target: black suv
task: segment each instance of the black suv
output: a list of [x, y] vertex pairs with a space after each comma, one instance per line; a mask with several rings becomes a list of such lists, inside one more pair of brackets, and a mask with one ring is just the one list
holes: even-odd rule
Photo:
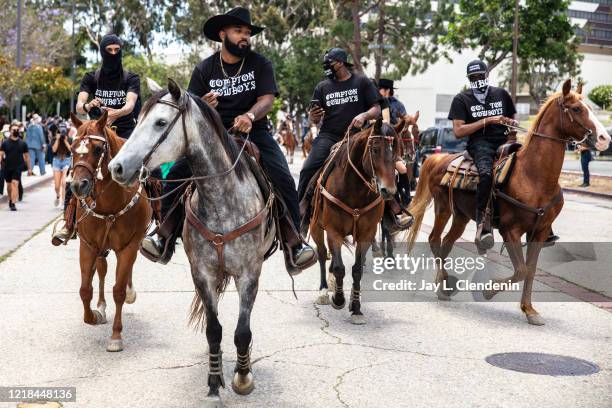
[[467, 137], [462, 139], [457, 139], [454, 134], [452, 127], [430, 127], [420, 133], [419, 153], [421, 162], [422, 163], [429, 155], [439, 153], [458, 153], [463, 151], [466, 149], [467, 141]]

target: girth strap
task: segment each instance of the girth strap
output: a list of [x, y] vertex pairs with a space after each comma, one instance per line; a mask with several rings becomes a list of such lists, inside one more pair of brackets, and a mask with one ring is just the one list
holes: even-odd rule
[[563, 196], [561, 189], [546, 206], [542, 207], [536, 207], [530, 206], [510, 196], [499, 190], [495, 190], [494, 195], [501, 198], [514, 205], [526, 211], [528, 211], [536, 215], [536, 221], [528, 238], [528, 239], [532, 239], [535, 232], [542, 218], [548, 210], [558, 203]]
[[353, 217], [352, 233], [353, 239], [353, 243], [357, 242], [356, 241], [356, 231], [357, 223], [361, 215], [365, 214], [371, 210], [383, 201], [382, 196], [378, 195], [376, 199], [365, 207], [353, 209], [334, 196], [329, 192], [320, 184], [320, 190], [324, 197], [339, 207], [347, 213]]
[[219, 264], [219, 271], [224, 272], [224, 245], [229, 242], [250, 231], [262, 224], [268, 214], [273, 202], [274, 195], [271, 191], [266, 206], [253, 218], [230, 232], [223, 234], [213, 232], [204, 226], [192, 209], [191, 204], [191, 191], [186, 195], [185, 206], [186, 218], [189, 224], [193, 226], [204, 238], [213, 244], [217, 253]]

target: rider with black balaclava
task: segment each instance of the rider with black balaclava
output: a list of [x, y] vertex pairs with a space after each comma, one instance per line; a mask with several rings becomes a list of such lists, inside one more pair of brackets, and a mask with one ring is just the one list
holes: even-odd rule
[[448, 118], [453, 121], [453, 130], [457, 138], [468, 137], [467, 150], [474, 162], [478, 170], [479, 178], [476, 195], [477, 204], [476, 221], [478, 226], [475, 241], [477, 247], [484, 250], [492, 248], [494, 242], [493, 235], [488, 217], [488, 206], [493, 184], [493, 169], [497, 148], [509, 140], [516, 140], [516, 133], [508, 133], [506, 127], [501, 123], [509, 122], [514, 119], [516, 111], [512, 98], [505, 89], [489, 85], [488, 74], [488, 69], [485, 63], [479, 60], [474, 60], [467, 65], [467, 76], [469, 83], [469, 89], [456, 95], [452, 102]]
[[[81, 82], [80, 89], [77, 100], [76, 111], [83, 115], [87, 114], [91, 119], [98, 119], [102, 114], [102, 108], [108, 112], [107, 124], [113, 127], [118, 135], [123, 138], [129, 138], [136, 124], [136, 118], [134, 109], [137, 104], [140, 91], [140, 80], [137, 74], [125, 70], [122, 65], [122, 49], [123, 43], [119, 37], [114, 34], [106, 34], [100, 42], [100, 51], [102, 59], [102, 66], [97, 70], [86, 73]], [[56, 246], [67, 241], [74, 233], [74, 216], [76, 209], [76, 202], [73, 198], [71, 189], [67, 187], [64, 204], [64, 217], [55, 226], [51, 242]]]
[[318, 135], [313, 141], [311, 151], [304, 163], [300, 173], [298, 189], [298, 195], [302, 209], [302, 233], [305, 234], [309, 223], [310, 215], [309, 204], [311, 200], [312, 191], [306, 191], [311, 179], [322, 166], [329, 155], [332, 146], [343, 138], [349, 128], [362, 128], [367, 121], [375, 119], [381, 114], [378, 90], [369, 78], [351, 71], [352, 64], [348, 62], [346, 51], [340, 48], [331, 48], [325, 53], [323, 61], [323, 70], [327, 79], [319, 83], [315, 88], [311, 103], [309, 114], [310, 122], [315, 125], [323, 121]]
[[102, 65], [98, 70], [86, 73], [81, 82], [76, 108], [77, 112], [81, 114], [88, 114], [93, 119], [101, 116], [101, 109], [106, 109], [108, 113], [108, 124], [115, 127], [118, 135], [128, 139], [136, 124], [135, 109], [140, 91], [140, 80], [137, 74], [124, 70], [122, 63], [122, 40], [114, 34], [106, 34], [100, 42], [100, 51], [102, 58]]

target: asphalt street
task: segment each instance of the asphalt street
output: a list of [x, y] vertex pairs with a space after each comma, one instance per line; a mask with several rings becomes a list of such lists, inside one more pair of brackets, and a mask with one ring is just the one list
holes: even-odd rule
[[[438, 302], [432, 293], [427, 302], [366, 302], [363, 307], [368, 323], [363, 326], [351, 325], [349, 311], [314, 304], [319, 283], [318, 265], [306, 270], [296, 278], [296, 301], [280, 253], [276, 253], [264, 266], [252, 319], [255, 390], [249, 396], [238, 396], [229, 387], [236, 359], [233, 336], [238, 310], [237, 294], [232, 283], [222, 299], [219, 315], [223, 328], [224, 372], [228, 388], [221, 391], [225, 405], [235, 407], [583, 407], [612, 407], [612, 314], [610, 310], [591, 303], [573, 301], [571, 295], [557, 294], [564, 302], [542, 302], [534, 305], [546, 320], [546, 326], [529, 326], [516, 302]], [[66, 407], [202, 407], [205, 394], [208, 361], [205, 335], [187, 327], [187, 314], [194, 292], [185, 252], [179, 247], [171, 263], [165, 266], [154, 264], [139, 255], [134, 270], [134, 283], [138, 296], [135, 304], [124, 306], [123, 323], [124, 351], [116, 353], [105, 352], [106, 339], [111, 335], [111, 324], [92, 326], [83, 324], [77, 240], [63, 247], [50, 246], [50, 225], [25, 243], [0, 264], [0, 321], [2, 368], [0, 386], [76, 386], [77, 402], [62, 404]], [[564, 210], [554, 226], [564, 241], [612, 241], [611, 201], [566, 194]], [[593, 374], [555, 376], [524, 373], [495, 367], [485, 360], [494, 354], [511, 352], [545, 353], [584, 359], [598, 368]], [[40, 188], [37, 204], [25, 206], [17, 213], [25, 230], [36, 231], [58, 215], [52, 204], [52, 186]], [[110, 254], [107, 280], [108, 320], [113, 318], [112, 290], [115, 256]], [[427, 227], [433, 222], [430, 210], [418, 240], [426, 241]], [[350, 277], [351, 252], [342, 254]], [[462, 238], [471, 242], [475, 230], [470, 226]], [[534, 290], [556, 290], [540, 282], [536, 282]], [[298, 152], [292, 170], [296, 175], [301, 164]], [[1, 211], [0, 224], [4, 225], [11, 214]], [[12, 238], [9, 229], [1, 229], [3, 240]], [[15, 407], [16, 403], [0, 403], [0, 407]], [[579, 284], [589, 287], [593, 282], [586, 281]]]

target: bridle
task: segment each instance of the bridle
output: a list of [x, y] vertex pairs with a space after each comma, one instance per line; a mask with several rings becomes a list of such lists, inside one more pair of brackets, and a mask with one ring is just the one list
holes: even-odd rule
[[351, 153], [350, 144], [351, 137], [348, 130], [346, 136], [347, 142], [347, 159], [352, 168], [365, 184], [373, 193], [377, 194], [379, 193], [376, 181], [376, 175], [373, 161], [371, 145], [375, 139], [383, 139], [383, 142], [389, 142], [393, 143], [395, 140], [395, 136], [374, 135], [375, 126], [372, 126], [369, 135], [368, 135], [366, 147], [362, 157], [362, 162], [364, 161], [363, 158], [366, 154], [369, 155], [369, 159], [371, 170], [371, 179], [369, 182], [366, 178], [359, 170], [352, 161], [350, 154]]
[[[170, 122], [165, 130], [158, 138], [156, 142], [148, 153], [144, 156], [139, 175], [139, 181], [141, 185], [150, 178], [150, 174], [146, 166], [154, 153], [167, 138], [179, 119], [181, 119], [183, 131], [183, 136], [185, 140], [185, 147], [188, 144], [185, 117], [188, 100], [191, 96], [189, 93], [185, 93], [181, 99], [179, 104], [173, 102], [160, 99], [155, 102], [157, 103], [167, 105], [177, 110], [176, 114]], [[202, 176], [192, 176], [187, 178], [173, 179], [164, 179], [163, 182], [169, 182], [182, 183], [167, 193], [155, 198], [147, 197], [145, 198], [150, 201], [159, 201], [179, 190], [192, 181], [201, 180], [205, 180], [225, 176], [231, 173], [237, 166], [248, 143], [250, 135], [248, 133], [236, 159], [230, 168], [220, 173]], [[142, 119], [146, 117], [145, 113]]]
[[[91, 174], [93, 184], [88, 195], [84, 197], [77, 197], [85, 213], [80, 218], [75, 221], [77, 225], [84, 219], [89, 216], [105, 221], [106, 225], [105, 231], [102, 243], [98, 249], [98, 257], [102, 254], [107, 241], [110, 230], [116, 219], [120, 217], [132, 209], [137, 203], [141, 195], [143, 185], [139, 183], [139, 188], [129, 201], [119, 212], [112, 214], [101, 214], [95, 211], [97, 204], [97, 200], [113, 182], [112, 178], [98, 194], [94, 194], [97, 181], [101, 181], [105, 178], [102, 172], [102, 166], [108, 153], [108, 158], [111, 159], [110, 150], [106, 128], [103, 131], [105, 137], [94, 135], [85, 135], [77, 140], [80, 144], [75, 151], [76, 154], [83, 154], [88, 152], [83, 150], [79, 153], [79, 149], [85, 149], [85, 140], [95, 140], [104, 142], [103, 151], [99, 158], [95, 169], [86, 160], [79, 160], [73, 167], [73, 172], [78, 167], [83, 167]], [[81, 238], [93, 251], [94, 247], [81, 236]], [[92, 200], [90, 204], [86, 201], [89, 196]]]
[[[564, 118], [564, 114], [566, 114], [572, 123], [576, 123], [586, 132], [581, 140], [577, 141], [571, 138], [564, 136], [560, 138], [533, 131], [531, 134], [539, 137], [548, 139], [568, 145], [578, 145], [587, 142], [592, 143], [589, 138], [593, 135], [593, 131], [587, 127], [580, 121], [571, 114], [570, 110], [563, 102], [563, 97], [559, 96], [556, 101], [560, 111], [560, 116], [561, 128], [563, 128]], [[529, 130], [519, 126], [503, 123], [507, 128], [527, 133], [530, 133]]]
[[[406, 124], [401, 131], [399, 135], [399, 139], [402, 144], [402, 149], [408, 151], [408, 149], [404, 149], [405, 143], [409, 143], [412, 148], [412, 151], [404, 154], [408, 157], [408, 164], [413, 164], [416, 157], [416, 150], [415, 137], [412, 132], [413, 128], [408, 128], [411, 127], [417, 126], [416, 123], [414, 125], [410, 125]], [[410, 134], [410, 138], [402, 137], [406, 134]]]

